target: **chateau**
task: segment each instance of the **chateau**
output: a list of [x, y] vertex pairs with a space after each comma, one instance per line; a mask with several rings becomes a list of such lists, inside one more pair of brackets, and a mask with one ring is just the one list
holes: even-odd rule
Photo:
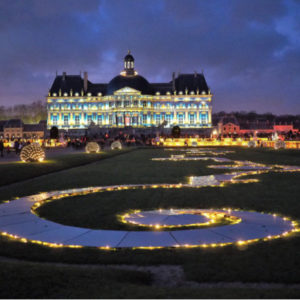
[[172, 80], [167, 83], [150, 83], [135, 70], [135, 61], [129, 50], [124, 59], [124, 70], [107, 84], [101, 83], [90, 83], [86, 71], [83, 78], [79, 75], [67, 75], [64, 71], [62, 75], [56, 77], [47, 97], [47, 129], [55, 126], [61, 129], [85, 129], [92, 123], [105, 128], [114, 128], [128, 126], [143, 128], [160, 126], [171, 127], [178, 124], [181, 128], [212, 128], [211, 116], [212, 112], [212, 95], [203, 74], [177, 74], [173, 73]]

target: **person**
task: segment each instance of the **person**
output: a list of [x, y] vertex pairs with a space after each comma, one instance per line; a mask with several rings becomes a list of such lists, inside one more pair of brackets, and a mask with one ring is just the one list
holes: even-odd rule
[[8, 143], [7, 148], [7, 155], [10, 155], [10, 145]]
[[1, 157], [3, 157], [4, 144], [3, 143], [2, 138], [0, 141], [0, 149]]
[[18, 155], [19, 151], [19, 147], [20, 145], [18, 140], [15, 140], [14, 144], [15, 154], [16, 155]]

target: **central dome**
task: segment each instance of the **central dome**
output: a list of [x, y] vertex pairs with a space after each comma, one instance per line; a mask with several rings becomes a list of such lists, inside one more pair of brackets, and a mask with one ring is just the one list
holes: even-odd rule
[[143, 94], [151, 94], [151, 87], [148, 81], [143, 77], [139, 75], [129, 76], [125, 76], [119, 75], [115, 77], [109, 82], [107, 89], [107, 94], [112, 96], [114, 92], [123, 88], [128, 87], [132, 88], [139, 91]]
[[123, 74], [115, 77], [110, 81], [107, 87], [107, 95], [113, 95], [114, 92], [123, 88], [128, 87], [139, 91], [143, 94], [149, 95], [152, 91], [151, 87], [148, 81], [143, 77], [136, 74], [138, 73], [134, 71], [134, 59], [132, 55], [131, 56], [130, 51], [127, 52], [129, 53], [125, 56], [124, 61], [124, 71], [120, 74]]

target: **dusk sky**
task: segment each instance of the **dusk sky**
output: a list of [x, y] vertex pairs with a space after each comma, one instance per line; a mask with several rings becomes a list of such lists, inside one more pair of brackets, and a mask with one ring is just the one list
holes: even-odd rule
[[129, 48], [135, 59], [135, 69], [151, 83], [172, 81], [172, 72], [189, 73], [200, 72], [204, 69], [205, 78], [213, 94], [213, 112], [238, 110], [264, 112], [270, 111], [276, 114], [300, 114], [300, 0], [151, 0], [18, 0], [0, 0], [0, 50], [1, 82], [0, 105], [27, 104], [37, 100], [45, 101], [45, 97], [53, 82], [56, 71], [60, 74], [64, 71], [70, 75], [79, 74], [80, 70], [88, 72], [89, 80], [94, 83], [107, 83], [123, 69], [123, 59]]

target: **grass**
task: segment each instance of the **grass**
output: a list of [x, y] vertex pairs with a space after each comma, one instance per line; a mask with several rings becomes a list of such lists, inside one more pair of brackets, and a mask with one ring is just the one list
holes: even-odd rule
[[21, 161], [17, 162], [1, 163], [0, 166], [0, 186], [4, 186], [9, 184], [14, 183], [28, 179], [71, 168], [87, 164], [107, 158], [133, 150], [134, 148], [127, 148], [120, 150], [116, 151], [110, 150], [103, 150], [99, 153], [77, 153], [62, 155], [48, 159], [42, 162], [26, 163]]
[[[209, 248], [137, 250], [103, 251], [91, 248], [74, 249], [64, 248], [50, 248], [31, 243], [25, 244], [0, 235], [0, 255], [35, 261], [59, 262], [85, 264], [125, 264], [154, 265], [163, 264], [182, 265], [188, 279], [200, 282], [214, 282], [225, 281], [291, 283], [300, 283], [300, 236], [298, 232], [286, 237], [266, 242], [253, 243], [247, 247], [235, 245], [218, 248]], [[223, 188], [211, 187], [196, 189], [160, 189], [116, 191], [69, 198], [51, 202], [42, 207], [47, 218], [77, 226], [103, 228], [118, 226], [117, 215], [130, 209], [187, 208], [221, 208], [226, 207], [263, 212], [271, 212], [298, 220], [300, 213], [299, 190], [300, 172], [282, 173], [277, 172], [251, 176], [260, 180], [256, 183], [227, 185]], [[168, 157], [172, 154], [183, 154], [178, 151], [171, 152], [160, 149], [148, 149], [127, 153], [123, 155], [100, 161], [94, 164], [64, 171], [58, 174], [50, 174], [42, 178], [37, 178], [29, 184], [20, 182], [13, 187], [1, 188], [0, 201], [45, 191], [92, 186], [138, 183], [186, 183], [189, 176], [196, 176], [227, 173], [232, 171], [207, 168], [208, 165], [220, 164], [212, 161], [201, 161], [163, 162], [151, 161], [152, 157]], [[296, 297], [293, 290], [282, 291], [234, 290], [226, 289], [223, 295], [220, 290], [206, 290], [201, 294], [180, 289], [180, 293], [164, 292], [148, 287], [142, 287], [145, 291], [144, 298], [151, 289], [152, 297], [179, 297], [200, 298], [203, 294], [207, 298], [216, 297], [255, 298], [260, 297], [283, 298]], [[224, 156], [237, 160], [248, 160], [259, 163], [296, 165], [300, 166], [300, 150], [289, 149], [276, 151], [268, 148], [230, 148], [237, 152]], [[100, 215], [103, 221], [97, 222]], [[125, 290], [132, 289], [127, 286]]]
[[196, 299], [219, 298], [254, 298], [258, 299], [265, 298], [271, 298], [276, 299], [289, 298], [294, 299], [299, 297], [299, 289], [256, 289], [220, 288], [222, 289], [208, 288], [197, 289], [195, 288], [166, 288], [151, 286], [151, 275], [145, 272], [130, 270], [91, 268], [86, 267], [82, 268], [66, 266], [53, 266], [49, 265], [41, 266], [37, 264], [27, 263], [17, 263], [0, 262], [0, 279], [1, 283], [0, 298], [5, 299], [15, 299], [58, 298], [73, 299], [116, 298], [150, 299], [157, 298], [173, 298], [177, 299], [188, 298]]

